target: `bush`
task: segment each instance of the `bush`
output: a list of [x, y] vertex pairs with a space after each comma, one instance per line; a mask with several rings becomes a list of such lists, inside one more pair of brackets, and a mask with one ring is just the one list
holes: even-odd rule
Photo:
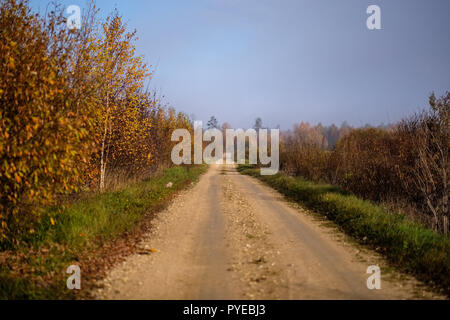
[[120, 15], [116, 11], [105, 20], [98, 19], [95, 7], [92, 3], [84, 13], [81, 30], [72, 31], [67, 28], [63, 8], [57, 4], [43, 17], [32, 12], [28, 0], [5, 0], [0, 2], [0, 113], [0, 241], [2, 245], [16, 246], [22, 233], [33, 234], [41, 221], [43, 208], [57, 204], [59, 199], [82, 192], [103, 191], [120, 186], [126, 182], [148, 177], [160, 167], [165, 167], [169, 164], [171, 131], [177, 128], [192, 128], [190, 121], [186, 116], [173, 110], [166, 110], [155, 96], [143, 90], [145, 82], [150, 76], [147, 66], [135, 53], [135, 32], [129, 32]]
[[[320, 125], [313, 127], [304, 123], [294, 127], [293, 131], [282, 135], [280, 154], [281, 169], [287, 173], [314, 181], [336, 184], [346, 190], [364, 198], [378, 202], [407, 203], [412, 207], [413, 214], [421, 213], [425, 218], [415, 219], [426, 222], [433, 221], [427, 225], [440, 233], [448, 234], [449, 222], [448, 204], [450, 132], [449, 118], [450, 110], [450, 92], [438, 99], [434, 95], [430, 95], [430, 109], [403, 120], [398, 125], [381, 128], [373, 128], [369, 127], [357, 129], [342, 126], [336, 134], [337, 127], [333, 126], [326, 128]], [[335, 149], [327, 150], [328, 140], [334, 142], [336, 135], [340, 135]]]

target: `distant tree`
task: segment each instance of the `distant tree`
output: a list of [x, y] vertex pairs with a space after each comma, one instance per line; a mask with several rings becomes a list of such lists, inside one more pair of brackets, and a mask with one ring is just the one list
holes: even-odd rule
[[326, 135], [327, 137], [329, 148], [333, 150], [336, 146], [340, 135], [340, 131], [338, 127], [334, 124], [332, 124], [332, 125], [328, 127]]
[[312, 127], [308, 122], [302, 122], [299, 124], [294, 126], [294, 137], [297, 143], [305, 146], [318, 148], [325, 149], [328, 147], [328, 143], [326, 139], [320, 131], [316, 127]]
[[221, 128], [224, 133], [227, 129], [231, 129], [232, 128], [230, 124], [228, 122], [224, 122], [221, 127]]
[[210, 120], [207, 123], [207, 128], [210, 129], [215, 129], [213, 128], [219, 129], [219, 125], [218, 120], [214, 117], [216, 116], [211, 116]]
[[347, 121], [343, 121], [341, 125], [341, 129], [344, 129], [351, 128], [351, 127], [348, 123]]
[[339, 139], [343, 138], [344, 137], [352, 131], [354, 129], [346, 122], [348, 121], [344, 121], [341, 125], [339, 135]]
[[261, 118], [259, 116], [258, 119], [257, 117], [255, 121], [254, 128], [257, 132], [258, 130], [263, 128], [263, 123]]

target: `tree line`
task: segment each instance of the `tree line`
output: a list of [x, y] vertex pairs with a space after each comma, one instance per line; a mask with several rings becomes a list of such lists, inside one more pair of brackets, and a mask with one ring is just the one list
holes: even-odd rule
[[63, 6], [55, 3], [44, 16], [32, 11], [28, 0], [2, 0], [0, 6], [0, 242], [15, 244], [23, 231], [32, 234], [41, 217], [42, 208], [57, 203], [62, 196], [90, 191], [103, 191], [113, 187], [119, 182], [149, 176], [160, 167], [170, 165], [171, 133], [175, 128], [186, 128], [192, 130], [191, 120], [185, 115], [165, 106], [157, 96], [146, 89], [146, 84], [152, 75], [142, 56], [135, 53], [136, 31], [129, 31], [120, 14], [116, 10], [105, 19], [99, 19], [99, 11], [93, 2], [88, 6], [82, 16], [81, 29], [68, 30]]
[[303, 122], [281, 135], [280, 158], [281, 169], [290, 174], [303, 177], [310, 180], [338, 185], [344, 189], [362, 197], [387, 204], [395, 210], [400, 210], [438, 232], [447, 234], [449, 227], [448, 201], [449, 197], [449, 168], [450, 132], [449, 122], [450, 106], [450, 93], [447, 93], [438, 99], [433, 93], [429, 98], [429, 107], [421, 112], [392, 125], [377, 127], [353, 128], [347, 125], [325, 127], [321, 125], [313, 126]]

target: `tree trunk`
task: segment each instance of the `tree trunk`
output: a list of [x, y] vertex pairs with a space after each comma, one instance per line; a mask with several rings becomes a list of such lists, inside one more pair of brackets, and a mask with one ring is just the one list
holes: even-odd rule
[[101, 152], [100, 167], [100, 184], [99, 186], [100, 192], [103, 192], [105, 188], [105, 181], [106, 165], [107, 161], [105, 154], [105, 150], [107, 135], [108, 127], [109, 107], [109, 100], [107, 96], [107, 114], [105, 120], [104, 132], [102, 142]]

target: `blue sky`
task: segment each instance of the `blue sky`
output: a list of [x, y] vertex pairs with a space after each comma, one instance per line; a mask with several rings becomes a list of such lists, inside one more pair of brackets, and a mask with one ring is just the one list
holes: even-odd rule
[[[450, 89], [450, 0], [339, 0], [149, 0], [98, 0], [97, 4], [105, 14], [117, 7], [131, 28], [137, 29], [139, 38], [137, 49], [156, 70], [150, 86], [164, 95], [167, 102], [177, 109], [204, 121], [214, 114], [220, 122], [227, 121], [235, 127], [250, 127], [258, 115], [266, 126], [273, 127], [279, 124], [282, 129], [288, 129], [295, 123], [303, 121], [341, 124], [345, 120], [353, 125], [376, 124], [396, 121], [426, 106], [428, 96], [433, 90], [439, 95]], [[381, 6], [381, 30], [370, 31], [366, 27], [366, 8], [372, 4]], [[68, 0], [63, 3], [84, 6], [86, 1]], [[48, 1], [32, 0], [32, 4], [43, 7]]]

